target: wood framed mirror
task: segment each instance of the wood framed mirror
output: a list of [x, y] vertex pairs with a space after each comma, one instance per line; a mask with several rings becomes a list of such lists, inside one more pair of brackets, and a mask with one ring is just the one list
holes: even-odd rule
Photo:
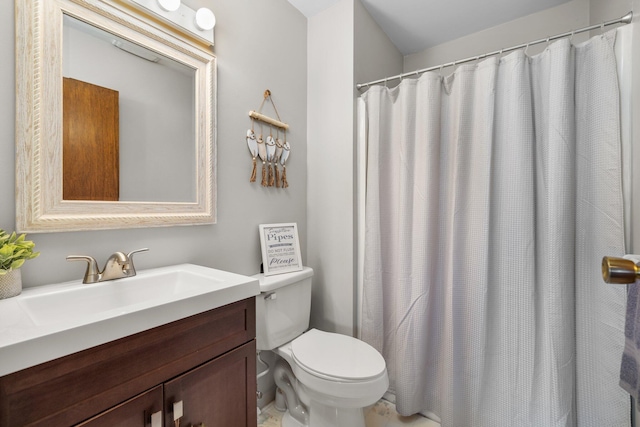
[[[16, 228], [21, 232], [46, 232], [207, 224], [216, 223], [215, 176], [216, 58], [208, 47], [162, 24], [122, 0], [16, 0]], [[73, 81], [79, 81], [86, 100], [80, 99]], [[82, 113], [89, 110], [98, 119]]]

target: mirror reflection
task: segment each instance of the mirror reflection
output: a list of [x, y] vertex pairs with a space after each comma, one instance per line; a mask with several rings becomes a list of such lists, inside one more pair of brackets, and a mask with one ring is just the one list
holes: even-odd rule
[[65, 14], [63, 30], [63, 200], [76, 200], [170, 202], [196, 202], [196, 158], [195, 69]]

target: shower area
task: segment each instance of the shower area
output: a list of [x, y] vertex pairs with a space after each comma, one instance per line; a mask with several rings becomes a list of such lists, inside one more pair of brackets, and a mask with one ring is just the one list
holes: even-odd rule
[[358, 82], [357, 127], [358, 264], [357, 319], [359, 336], [384, 354], [390, 378], [389, 398], [402, 416], [420, 413], [440, 422], [443, 427], [529, 426], [534, 427], [632, 426], [631, 398], [619, 385], [624, 336], [627, 287], [604, 284], [599, 269], [603, 255], [620, 256], [632, 251], [632, 182], [632, 55], [633, 24], [623, 25], [589, 28], [579, 40], [577, 30], [496, 52], [373, 82]]

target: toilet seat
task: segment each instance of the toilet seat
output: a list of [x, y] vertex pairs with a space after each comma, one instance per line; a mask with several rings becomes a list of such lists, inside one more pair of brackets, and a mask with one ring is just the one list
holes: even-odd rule
[[292, 356], [298, 366], [311, 375], [328, 380], [343, 382], [358, 382], [371, 380], [386, 374], [386, 365], [382, 356], [370, 345], [353, 337], [311, 329], [291, 342], [291, 350]]

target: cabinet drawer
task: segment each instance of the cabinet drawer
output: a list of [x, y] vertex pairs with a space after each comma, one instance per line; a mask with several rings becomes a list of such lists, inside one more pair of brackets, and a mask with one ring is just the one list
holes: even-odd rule
[[164, 382], [255, 338], [255, 298], [250, 298], [89, 349], [2, 377], [0, 381], [0, 427], [27, 426], [45, 426], [49, 427], [74, 425]]

